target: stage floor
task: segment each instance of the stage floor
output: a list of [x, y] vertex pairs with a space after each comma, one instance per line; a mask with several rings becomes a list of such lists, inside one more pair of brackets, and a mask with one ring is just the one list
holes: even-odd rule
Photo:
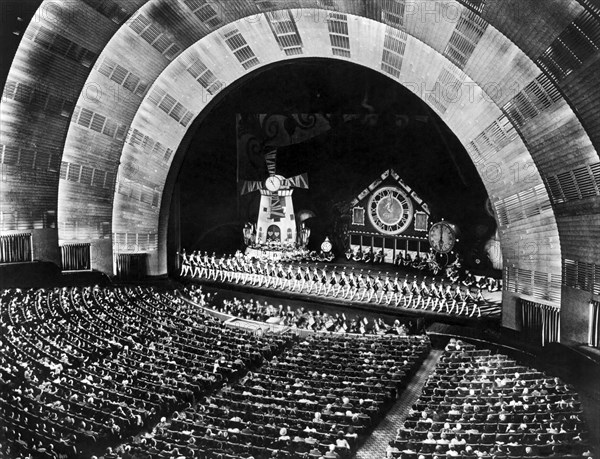
[[[320, 305], [356, 308], [365, 311], [396, 315], [425, 317], [423, 318], [451, 323], [491, 326], [499, 326], [501, 317], [501, 291], [493, 292], [483, 291], [484, 302], [480, 306], [481, 316], [475, 315], [471, 317], [468, 315], [472, 309], [472, 302], [466, 309], [468, 313], [459, 315], [454, 312], [449, 314], [444, 311], [433, 311], [429, 308], [387, 305], [385, 301], [380, 304], [373, 299], [369, 302], [365, 301], [352, 300], [338, 296], [310, 293], [305, 290], [300, 292], [289, 289], [267, 287], [240, 282], [240, 283], [193, 277], [188, 276], [181, 279], [221, 289], [227, 289], [248, 294], [254, 294], [266, 297], [304, 301]], [[406, 278], [410, 284], [414, 278], [419, 283], [426, 278], [427, 284], [433, 279], [445, 285], [450, 283], [444, 281], [441, 276], [433, 276], [414, 271], [407, 271], [390, 264], [381, 264], [377, 265], [358, 263], [344, 259], [328, 263], [314, 262], [291, 263], [293, 267], [300, 266], [308, 266], [311, 271], [315, 267], [319, 269], [326, 266], [330, 272], [334, 267], [339, 274], [345, 267], [347, 273], [350, 269], [357, 273], [370, 271], [372, 277], [377, 274], [396, 276], [400, 279]], [[282, 263], [286, 270], [289, 263]]]

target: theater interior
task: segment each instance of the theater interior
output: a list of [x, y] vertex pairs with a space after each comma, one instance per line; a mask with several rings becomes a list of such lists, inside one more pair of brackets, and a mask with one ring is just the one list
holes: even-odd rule
[[600, 456], [600, 10], [597, 0], [16, 0], [0, 2], [0, 168], [0, 458], [336, 458], [340, 459], [531, 458], [591, 458]]

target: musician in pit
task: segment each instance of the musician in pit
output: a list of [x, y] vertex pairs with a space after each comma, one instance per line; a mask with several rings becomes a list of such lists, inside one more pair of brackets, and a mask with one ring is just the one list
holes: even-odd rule
[[398, 266], [402, 266], [404, 260], [403, 255], [401, 251], [399, 251], [396, 256], [394, 261], [394, 265]]

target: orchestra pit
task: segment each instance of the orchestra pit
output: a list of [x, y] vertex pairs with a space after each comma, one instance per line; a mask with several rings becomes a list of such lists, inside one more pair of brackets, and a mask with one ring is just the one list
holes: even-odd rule
[[562, 459], [600, 458], [600, 5], [594, 0], [6, 0], [1, 2], [0, 205], [0, 457], [31, 459], [236, 459], [439, 459], [443, 458]]

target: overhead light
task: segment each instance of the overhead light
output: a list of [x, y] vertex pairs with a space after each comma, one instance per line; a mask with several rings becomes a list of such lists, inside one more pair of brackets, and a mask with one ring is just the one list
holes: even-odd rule
[[22, 33], [21, 32], [16, 30], [12, 32], [14, 33], [13, 34], [17, 36], [18, 36]]

